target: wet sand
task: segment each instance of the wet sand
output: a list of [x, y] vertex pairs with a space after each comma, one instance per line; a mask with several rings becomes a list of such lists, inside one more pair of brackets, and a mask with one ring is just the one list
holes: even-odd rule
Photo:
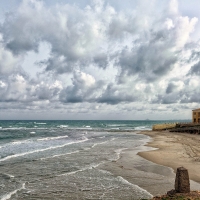
[[[121, 153], [120, 158], [119, 160], [108, 163], [104, 164], [106, 165], [102, 165], [98, 168], [111, 172], [114, 176], [121, 177], [122, 177], [130, 183], [144, 189], [154, 196], [156, 195], [160, 195], [164, 194], [171, 189], [174, 183], [174, 174], [172, 170], [170, 168], [158, 165], [149, 161], [138, 156], [134, 149], [127, 149]], [[141, 150], [148, 150], [146, 149], [145, 148]]]
[[100, 166], [99, 168], [109, 171], [116, 176], [121, 176], [129, 182], [135, 184], [144, 189], [150, 193], [154, 196], [166, 194], [168, 190], [174, 189], [175, 177], [175, 172], [178, 167], [183, 166], [189, 170], [191, 188], [191, 190], [200, 190], [200, 176], [199, 172], [200, 168], [200, 136], [194, 135], [170, 133], [168, 132], [163, 132], [143, 131], [138, 134], [143, 134], [147, 135], [151, 137], [150, 142], [145, 146], [132, 149], [127, 149], [122, 151], [118, 160]]
[[158, 132], [160, 131], [142, 131], [141, 134], [144, 134], [150, 136], [153, 140], [146, 145], [157, 149], [153, 150], [152, 150], [144, 152], [140, 152], [137, 154], [148, 160], [158, 164], [170, 167], [171, 167], [175, 172], [178, 167], [182, 166], [188, 169], [189, 173], [190, 179], [200, 183], [200, 172], [199, 174], [200, 168], [200, 135], [189, 134], [183, 133], [173, 133], [166, 131]]

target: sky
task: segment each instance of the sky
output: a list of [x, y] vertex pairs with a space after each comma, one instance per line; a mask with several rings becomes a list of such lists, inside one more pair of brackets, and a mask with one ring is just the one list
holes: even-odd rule
[[194, 0], [72, 0], [8, 0], [0, 2], [0, 120], [15, 119], [51, 120], [55, 119], [64, 120], [104, 120], [143, 120], [147, 119], [158, 120], [166, 120], [191, 119], [191, 110], [200, 107], [200, 0]]

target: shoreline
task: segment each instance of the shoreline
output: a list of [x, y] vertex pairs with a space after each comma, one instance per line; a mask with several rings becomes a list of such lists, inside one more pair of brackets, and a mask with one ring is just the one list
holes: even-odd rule
[[[172, 189], [174, 182], [174, 174], [172, 169], [168, 167], [159, 165], [153, 162], [147, 160], [138, 155], [138, 152], [149, 151], [153, 149], [153, 148], [145, 146], [150, 139], [149, 137], [145, 136], [143, 140], [141, 137], [143, 144], [132, 148], [122, 149], [119, 153], [119, 158], [110, 162], [106, 162], [106, 163], [99, 166], [98, 168], [104, 170], [108, 171], [115, 176], [124, 178], [129, 183], [139, 187], [140, 189], [145, 191], [153, 196], [161, 195]], [[134, 134], [139, 135], [132, 131], [130, 134]]]
[[[162, 156], [170, 162], [171, 162], [176, 158], [170, 154], [170, 156], [163, 155], [162, 151], [168, 154], [169, 146], [169, 141], [165, 140], [172, 140], [170, 144], [176, 144], [166, 132], [164, 133], [168, 135], [163, 135], [164, 132], [142, 131], [133, 134], [140, 135], [145, 135], [149, 137], [144, 139], [144, 144], [134, 148], [125, 149], [120, 152], [120, 156], [118, 160], [106, 163], [97, 168], [108, 171], [117, 177], [123, 177], [127, 181], [132, 184], [136, 185], [145, 190], [154, 196], [160, 196], [175, 188], [174, 187], [176, 173], [175, 175], [176, 168], [181, 166], [180, 164], [173, 166], [163, 161]], [[192, 177], [190, 175], [190, 186], [193, 191], [200, 190], [200, 182]], [[183, 166], [188, 169], [190, 174], [191, 169], [184, 165]], [[167, 150], [163, 148], [167, 145]], [[161, 154], [159, 155], [157, 159], [157, 154]], [[200, 170], [199, 166], [196, 167]], [[171, 133], [172, 135], [175, 133]], [[197, 172], [195, 175], [199, 173]]]
[[143, 134], [151, 137], [153, 139], [144, 146], [146, 146], [156, 148], [156, 149], [148, 151], [142, 151], [138, 153], [139, 156], [154, 163], [172, 168], [175, 173], [177, 168], [182, 166], [188, 169], [190, 179], [198, 183], [200, 183], [200, 175], [199, 171], [200, 167], [200, 135], [193, 135], [186, 133], [173, 133], [166, 131], [142, 131], [137, 134]]

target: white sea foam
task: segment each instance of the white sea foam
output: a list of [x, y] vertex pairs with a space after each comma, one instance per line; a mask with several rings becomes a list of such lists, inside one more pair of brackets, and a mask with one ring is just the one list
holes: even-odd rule
[[10, 179], [11, 178], [15, 178], [13, 177], [15, 176], [5, 173], [1, 175], [3, 175], [3, 176]]
[[83, 128], [78, 127], [76, 128], [70, 128], [68, 129], [77, 130], [92, 130], [92, 128], [90, 127], [81, 127]]
[[10, 144], [14, 145], [17, 145], [23, 143], [20, 141], [15, 141]]
[[30, 134], [35, 134], [37, 132], [30, 132]]
[[114, 160], [116, 161], [120, 159], [120, 156], [121, 152], [129, 148], [121, 148], [123, 149], [119, 149], [115, 150], [115, 152], [117, 156], [118, 157]]
[[79, 170], [78, 170], [66, 173], [59, 175], [56, 176], [66, 176], [74, 174], [78, 172], [84, 171], [86, 169], [81, 169]]
[[69, 126], [67, 125], [61, 125], [56, 127], [60, 128], [67, 128]]
[[115, 127], [128, 126], [127, 124], [109, 124], [106, 126], [111, 127]]
[[[149, 196], [149, 198], [151, 198], [154, 196], [151, 194], [146, 190], [142, 188], [141, 188], [137, 185], [133, 184], [127, 180], [120, 176], [117, 176], [116, 179], [122, 183], [130, 186], [134, 188], [140, 193], [141, 197], [145, 194]], [[106, 170], [98, 169], [99, 171], [105, 174], [107, 174], [113, 176], [114, 176], [112, 173]], [[119, 151], [122, 149], [117, 150]]]
[[54, 140], [66, 138], [69, 136], [59, 136], [57, 137], [49, 137], [38, 139], [36, 140], [41, 141], [50, 140]]
[[99, 169], [97, 170], [104, 174], [111, 175], [113, 176], [114, 175], [110, 172], [104, 169], [105, 170], [101, 169]]
[[13, 195], [17, 193], [17, 192], [22, 190], [25, 189], [25, 183], [23, 183], [21, 188], [15, 190], [9, 193], [2, 196], [1, 199], [2, 200], [7, 200], [11, 198], [12, 196]]
[[17, 130], [28, 129], [25, 127], [11, 127], [7, 128], [3, 128], [3, 130]]
[[[91, 148], [93, 148], [98, 145], [104, 144], [109, 142], [115, 140], [116, 138], [112, 138], [111, 140], [105, 141], [103, 142], [93, 144]], [[100, 138], [103, 138], [103, 137], [100, 137]], [[105, 137], [105, 136], [104, 136]]]
[[23, 156], [35, 153], [46, 151], [54, 149], [60, 148], [73, 144], [81, 143], [87, 141], [88, 139], [87, 137], [85, 140], [75, 141], [77, 142], [72, 142], [62, 145], [50, 147], [44, 149], [40, 149], [32, 151], [22, 153], [11, 155], [1, 159], [0, 160], [1, 161], [9, 160], [10, 159]]
[[144, 193], [150, 196], [151, 197], [153, 197], [153, 195], [151, 194], [146, 190], [142, 188], [137, 185], [131, 183], [122, 177], [121, 176], [117, 176], [118, 180], [125, 184], [126, 184], [135, 188], [139, 190], [137, 191], [139, 191], [144, 194]]
[[34, 129], [39, 130], [47, 130], [48, 128], [43, 127], [37, 128], [39, 127], [35, 127]]
[[84, 140], [88, 138], [84, 136], [83, 136], [79, 138], [76, 139], [79, 140], [79, 139]]
[[117, 149], [116, 148], [115, 153], [119, 154], [123, 151], [129, 148], [120, 148], [122, 149]]
[[41, 158], [39, 159], [42, 160], [51, 159], [51, 158], [63, 156], [68, 155], [74, 154], [79, 152], [81, 151], [76, 150], [78, 151], [70, 152], [68, 153], [55, 155], [47, 157]]
[[134, 130], [150, 130], [152, 129], [148, 126], [138, 126], [140, 127], [135, 127]]
[[84, 147], [86, 148], [83, 148], [83, 150], [90, 150], [92, 148], [88, 147]]
[[110, 141], [103, 141], [105, 142], [97, 143], [93, 144], [91, 148], [93, 148], [98, 145], [104, 144]]
[[4, 146], [13, 145], [17, 145], [26, 143], [30, 143], [30, 140], [22, 140], [20, 141], [14, 141], [10, 143], [9, 143], [6, 145]]
[[29, 143], [32, 141], [30, 140], [23, 140], [19, 141], [14, 141], [10, 143], [8, 143], [2, 146], [0, 146], [0, 148], [4, 148], [12, 145], [18, 145], [22, 144]]
[[97, 168], [98, 166], [107, 162], [108, 161], [104, 161], [96, 164], [92, 164], [81, 169], [75, 171], [69, 172], [62, 174], [56, 176], [66, 176], [78, 173], [79, 172], [85, 171], [85, 170]]
[[38, 122], [34, 122], [34, 124], [45, 125], [47, 123]]

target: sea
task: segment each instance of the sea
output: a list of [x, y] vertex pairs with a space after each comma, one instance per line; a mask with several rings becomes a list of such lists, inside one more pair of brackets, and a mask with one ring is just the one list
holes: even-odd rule
[[[73, 199], [80, 200], [85, 199], [89, 200], [96, 199], [116, 200], [121, 199], [125, 200], [138, 199], [149, 199], [153, 195], [158, 193], [155, 186], [152, 190], [152, 185], [160, 185], [164, 175], [170, 173], [170, 169], [162, 167], [145, 160], [137, 155], [138, 152], [148, 150], [149, 147], [144, 146], [150, 139], [149, 137], [138, 133], [142, 130], [151, 130], [153, 124], [173, 122], [174, 121], [153, 121], [149, 120], [141, 121], [137, 121], [93, 120], [74, 120], [76, 121], [62, 120], [49, 121], [41, 120], [26, 120], [22, 121], [6, 120], [0, 121], [0, 200], [17, 199], [23, 200], [28, 199]], [[171, 184], [168, 180], [164, 187]], [[157, 173], [155, 169], [161, 173]], [[130, 168], [126, 167], [130, 165]]]

